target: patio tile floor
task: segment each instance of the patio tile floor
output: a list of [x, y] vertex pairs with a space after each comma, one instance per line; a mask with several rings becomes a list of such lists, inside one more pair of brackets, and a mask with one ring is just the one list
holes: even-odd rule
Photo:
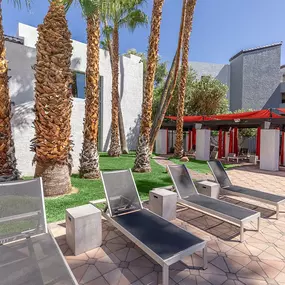
[[[239, 243], [239, 228], [227, 223], [187, 208], [178, 207], [177, 216], [173, 223], [198, 236], [208, 241], [208, 255], [209, 265], [207, 270], [201, 270], [202, 262], [201, 253], [194, 254], [175, 264], [170, 269], [170, 284], [189, 285], [276, 285], [285, 285], [285, 207], [281, 207], [280, 219], [276, 221], [273, 207], [247, 199], [227, 196], [222, 196], [221, 199], [259, 211], [262, 213], [261, 229], [259, 233], [255, 231], [255, 224], [247, 224], [244, 243]], [[80, 284], [95, 285], [131, 284], [135, 285], [156, 284], [161, 284], [161, 267], [157, 264], [129, 240], [103, 219], [103, 243], [101, 247], [76, 256], [73, 256], [66, 243], [64, 223], [49, 224], [51, 229], [72, 271]], [[243, 186], [278, 194], [285, 195], [285, 172], [272, 173], [260, 171], [253, 167], [247, 166], [229, 170], [228, 173], [233, 183]]]

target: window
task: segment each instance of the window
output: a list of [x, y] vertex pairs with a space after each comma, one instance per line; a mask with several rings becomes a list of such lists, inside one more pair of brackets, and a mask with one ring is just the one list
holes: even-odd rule
[[75, 72], [73, 72], [73, 77], [72, 92], [73, 96], [77, 98], [85, 99], [85, 73]]
[[285, 103], [285, 93], [281, 93], [282, 99], [281, 97], [282, 103], [282, 104]]

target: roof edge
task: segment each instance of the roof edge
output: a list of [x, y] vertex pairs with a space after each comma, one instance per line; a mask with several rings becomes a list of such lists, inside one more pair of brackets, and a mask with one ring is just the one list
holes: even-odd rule
[[238, 57], [239, 55], [250, 52], [255, 51], [261, 50], [264, 49], [273, 47], [280, 46], [284, 43], [281, 41], [282, 42], [275, 43], [268, 45], [258, 47], [244, 50], [241, 50], [241, 51], [237, 53], [229, 59], [230, 62], [234, 59]]

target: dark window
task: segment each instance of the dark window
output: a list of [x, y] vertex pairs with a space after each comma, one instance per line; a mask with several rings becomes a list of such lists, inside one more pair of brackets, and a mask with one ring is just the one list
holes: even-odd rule
[[73, 77], [72, 92], [73, 96], [77, 98], [85, 99], [85, 73], [75, 72], [73, 72]]
[[282, 103], [285, 103], [285, 93], [281, 93], [282, 99]]

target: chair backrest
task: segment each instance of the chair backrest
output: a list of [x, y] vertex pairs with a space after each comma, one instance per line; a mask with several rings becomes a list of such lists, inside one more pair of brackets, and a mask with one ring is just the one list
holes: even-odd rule
[[221, 162], [217, 160], [213, 160], [207, 162], [211, 170], [213, 175], [218, 183], [219, 183], [221, 187], [227, 187], [232, 185], [230, 180]]
[[128, 212], [136, 210], [142, 209], [142, 205], [131, 170], [120, 170], [122, 171], [102, 172], [101, 173], [103, 184], [106, 198], [111, 216], [117, 215]]
[[4, 183], [0, 183], [0, 244], [19, 239], [25, 237], [47, 232], [47, 228], [45, 212], [43, 190], [41, 177], [37, 179], [10, 182]]
[[170, 165], [168, 166], [168, 170], [172, 180], [177, 193], [180, 198], [186, 198], [192, 195], [198, 195], [198, 192], [194, 183], [186, 166], [184, 164], [182, 165]]

